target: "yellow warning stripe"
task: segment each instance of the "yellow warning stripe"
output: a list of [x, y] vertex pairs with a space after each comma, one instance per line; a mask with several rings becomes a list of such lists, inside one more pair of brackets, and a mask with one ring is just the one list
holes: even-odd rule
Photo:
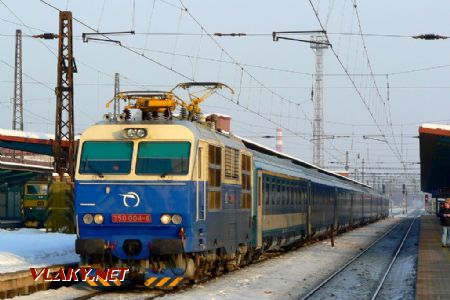
[[183, 277], [178, 277], [174, 279], [168, 286], [170, 287], [174, 287], [178, 285], [183, 279]]
[[116, 280], [110, 281], [113, 283], [117, 286], [121, 286], [121, 283], [119, 279], [114, 279]]
[[92, 279], [87, 279], [86, 282], [91, 286], [100, 286], [98, 285], [105, 286], [111, 286], [111, 283], [117, 286], [121, 286], [121, 283], [119, 279], [117, 279], [109, 281], [105, 280], [101, 278], [98, 278], [98, 280]]
[[98, 281], [102, 284], [100, 285], [106, 286], [110, 286], [109, 282], [105, 280], [101, 279], [103, 278], [98, 278]]
[[166, 285], [164, 284], [172, 278], [169, 277], [165, 277], [159, 281], [156, 285], [156, 287], [160, 287]]
[[161, 287], [165, 286], [170, 287], [174, 287], [176, 286], [183, 281], [184, 278], [182, 277], [178, 277], [174, 278], [170, 277], [165, 277], [161, 278], [157, 277], [150, 277], [145, 281], [144, 285], [148, 287], [150, 287], [154, 284], [155, 287]]
[[157, 279], [157, 277], [151, 277], [149, 278], [145, 281], [144, 285], [147, 286], [147, 287], [152, 285]]
[[97, 286], [96, 282], [93, 280], [87, 279], [86, 282], [91, 286]]

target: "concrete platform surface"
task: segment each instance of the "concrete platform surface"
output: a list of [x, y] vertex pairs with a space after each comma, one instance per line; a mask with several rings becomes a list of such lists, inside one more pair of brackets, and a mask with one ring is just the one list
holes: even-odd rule
[[450, 247], [441, 247], [441, 228], [439, 220], [435, 215], [422, 215], [421, 220], [418, 266], [417, 274], [416, 295], [416, 300], [443, 299], [450, 299]]

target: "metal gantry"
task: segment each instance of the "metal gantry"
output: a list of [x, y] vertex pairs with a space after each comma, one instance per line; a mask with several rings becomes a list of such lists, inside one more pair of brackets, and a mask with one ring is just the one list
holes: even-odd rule
[[12, 130], [18, 130], [23, 131], [24, 127], [23, 122], [23, 96], [22, 91], [23, 93], [22, 78], [22, 33], [20, 29], [16, 30], [15, 55], [14, 81], [14, 88], [13, 109], [13, 113]]
[[326, 37], [323, 35], [312, 36], [312, 39], [311, 48], [314, 49], [316, 56], [315, 70], [316, 72], [315, 76], [314, 99], [314, 109], [313, 132], [313, 163], [320, 167], [324, 167], [324, 141], [323, 118], [323, 50], [328, 48]]
[[[72, 35], [72, 13], [69, 11], [61, 11], [59, 17], [59, 35], [58, 58], [57, 85], [55, 90], [56, 94], [56, 115], [55, 138], [54, 148], [55, 170], [61, 177], [67, 172], [73, 179], [74, 169], [74, 122], [73, 99], [74, 94], [73, 87], [73, 75], [76, 70], [73, 54]], [[63, 141], [68, 143], [67, 151], [63, 151]]]

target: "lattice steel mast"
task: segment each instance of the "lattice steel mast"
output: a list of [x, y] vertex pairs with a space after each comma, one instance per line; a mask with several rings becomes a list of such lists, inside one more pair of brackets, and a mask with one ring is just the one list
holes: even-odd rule
[[[76, 70], [73, 56], [72, 33], [72, 13], [69, 11], [61, 11], [59, 17], [59, 35], [58, 58], [57, 85], [56, 90], [56, 118], [54, 151], [55, 165], [55, 171], [62, 177], [64, 173], [68, 173], [73, 179], [74, 171], [74, 123], [73, 100], [73, 74]], [[62, 145], [63, 141], [68, 142], [68, 151], [64, 151]]]
[[314, 98], [314, 109], [313, 132], [313, 163], [320, 167], [324, 167], [324, 141], [323, 118], [323, 50], [328, 48], [327, 39], [322, 35], [312, 37], [312, 41], [317, 43], [311, 43], [311, 48], [315, 51], [316, 57], [315, 69], [316, 71], [315, 77]]
[[23, 89], [22, 84], [22, 33], [20, 29], [16, 29], [15, 54], [15, 58], [14, 81], [13, 114], [12, 127], [13, 130], [18, 130], [23, 131], [24, 127], [23, 122], [23, 97], [22, 93]]
[[113, 113], [114, 119], [117, 119], [121, 112], [120, 111], [120, 101], [117, 97], [120, 91], [120, 77], [119, 73], [115, 73], [115, 79], [114, 92], [115, 90], [114, 97], [114, 115]]

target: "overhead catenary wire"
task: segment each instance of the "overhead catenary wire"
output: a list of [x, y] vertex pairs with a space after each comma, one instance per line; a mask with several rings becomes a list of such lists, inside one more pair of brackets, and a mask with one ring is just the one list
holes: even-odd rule
[[[123, 48], [152, 62], [161, 67], [174, 73], [187, 80], [192, 81], [196, 81], [192, 77], [182, 73], [181, 72], [163, 64], [135, 50], [130, 47], [123, 44], [119, 45], [114, 44], [115, 46]], [[96, 32], [103, 36], [106, 39], [111, 40], [111, 38], [97, 31], [96, 29], [82, 21], [76, 17], [73, 17], [73, 20], [94, 32]], [[289, 102], [298, 106], [299, 104], [285, 98], [274, 91], [270, 91], [274, 94], [278, 96], [281, 100]], [[290, 129], [286, 127], [282, 126], [276, 122], [263, 116], [259, 115], [260, 117], [270, 121], [275, 124], [288, 131], [290, 131]], [[39, 0], [44, 4], [58, 11], [61, 11], [57, 7], [43, 0]], [[267, 89], [264, 84], [252, 76], [248, 71], [244, 69], [246, 74], [251, 77], [262, 86]], [[182, 5], [183, 9], [192, 17], [201, 28], [204, 28], [198, 22], [190, 13], [184, 5]], [[236, 104], [231, 98], [228, 98], [218, 93], [218, 95]], [[258, 113], [247, 107], [240, 106], [253, 113]], [[224, 53], [231, 58], [231, 55], [224, 49]], [[215, 42], [218, 46], [223, 49], [216, 41]], [[306, 118], [307, 118], [306, 113], [302, 110]], [[339, 159], [338, 158], [331, 154], [335, 159]], [[238, 64], [236, 60], [237, 65]]]
[[[346, 74], [348, 78], [354, 87], [357, 94], [369, 113], [380, 133], [384, 136], [384, 132], [381, 127], [375, 116], [373, 111], [370, 108], [369, 104], [363, 95], [358, 87], [347, 69], [343, 63], [341, 59], [332, 46], [331, 51], [337, 60], [339, 64]], [[320, 18], [316, 8], [312, 2], [312, 0], [309, 0], [310, 5], [313, 10], [315, 16], [321, 28], [321, 29], [325, 31], [325, 28]], [[401, 162], [403, 160], [401, 154], [399, 154], [398, 149], [394, 149], [394, 148], [385, 137], [386, 143], [390, 149], [398, 158]], [[330, 40], [326, 33], [325, 34], [328, 40]]]

